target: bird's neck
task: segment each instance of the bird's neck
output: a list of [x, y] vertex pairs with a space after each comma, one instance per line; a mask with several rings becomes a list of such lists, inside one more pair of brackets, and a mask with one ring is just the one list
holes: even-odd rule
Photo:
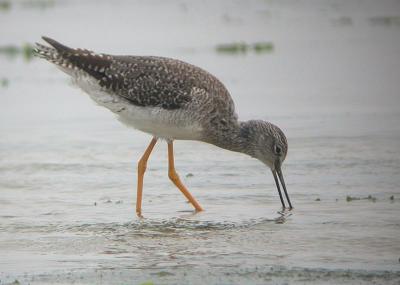
[[238, 152], [254, 156], [253, 139], [253, 129], [251, 121], [240, 121], [234, 125], [227, 129], [221, 130], [215, 136], [209, 136], [215, 138], [211, 141], [206, 142], [213, 144], [217, 146], [231, 151]]

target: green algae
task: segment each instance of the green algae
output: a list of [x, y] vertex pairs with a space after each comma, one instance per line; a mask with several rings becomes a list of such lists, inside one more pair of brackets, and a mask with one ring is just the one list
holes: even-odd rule
[[20, 46], [14, 45], [8, 45], [0, 46], [0, 55], [2, 55], [8, 58], [13, 59], [19, 56], [23, 57], [26, 61], [30, 61], [34, 56], [34, 48], [31, 44], [27, 43], [24, 44]]
[[349, 196], [350, 195], [346, 196], [346, 201], [349, 202], [355, 201], [358, 200], [369, 200], [373, 202], [376, 202], [377, 200], [377, 198], [372, 196], [373, 195], [369, 195], [366, 197], [361, 197]]
[[0, 86], [4, 88], [8, 87], [9, 84], [9, 80], [6, 78], [1, 78], [0, 81]]
[[251, 52], [258, 54], [266, 53], [270, 53], [274, 51], [274, 44], [271, 42], [266, 42], [260, 41], [262, 42], [250, 43], [240, 42], [228, 43], [220, 44], [216, 46], [216, 50], [218, 53], [225, 54], [230, 54], [234, 55], [241, 54], [245, 54]]

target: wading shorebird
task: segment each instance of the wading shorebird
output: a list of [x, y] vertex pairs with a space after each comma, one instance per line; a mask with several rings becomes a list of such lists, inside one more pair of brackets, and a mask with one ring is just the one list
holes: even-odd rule
[[271, 123], [259, 120], [239, 121], [234, 107], [234, 103], [227, 89], [217, 78], [199, 67], [174, 59], [152, 56], [119, 56], [97, 53], [84, 49], [73, 49], [47, 37], [42, 37], [50, 46], [36, 44], [36, 55], [52, 63], [72, 77], [73, 82], [86, 92], [98, 104], [107, 108], [117, 115], [119, 120], [129, 126], [150, 134], [153, 138], [138, 163], [136, 214], [142, 217], [142, 203], [143, 181], [148, 159], [158, 139], [166, 139], [168, 146], [169, 178], [184, 195], [194, 207], [196, 211], [204, 210], [182, 183], [174, 168], [173, 140], [196, 140], [212, 144], [231, 151], [244, 153], [259, 160], [271, 169], [283, 208], [286, 208], [279, 184], [280, 180], [290, 209], [292, 208], [283, 177], [281, 166], [286, 157], [288, 149], [287, 139], [281, 129]]

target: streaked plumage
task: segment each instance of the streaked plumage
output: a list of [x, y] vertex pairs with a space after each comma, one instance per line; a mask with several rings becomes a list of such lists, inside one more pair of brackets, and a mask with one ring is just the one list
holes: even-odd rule
[[[163, 128], [167, 127], [164, 113], [173, 114], [171, 124], [186, 128], [191, 128], [196, 132], [201, 132], [205, 125], [212, 121], [216, 125], [221, 124], [221, 127], [229, 122], [237, 122], [237, 117], [234, 110], [234, 104], [228, 92], [222, 83], [209, 73], [197, 67], [181, 61], [167, 58], [157, 57], [129, 56], [115, 56], [95, 53], [91, 51], [79, 49], [72, 49], [58, 43], [53, 40], [46, 38], [49, 43], [56, 48], [48, 48], [38, 44], [38, 51], [39, 55], [54, 63], [73, 78], [74, 82], [88, 93], [97, 103], [106, 107], [118, 115], [123, 122], [134, 127], [150, 133], [158, 137], [164, 137], [170, 139], [194, 139], [193, 135], [188, 136], [175, 134], [168, 136], [160, 132], [157, 127], [153, 130], [148, 125], [143, 129], [140, 123], [136, 124], [130, 113], [138, 112], [137, 108], [130, 110], [130, 106], [145, 107], [152, 107], [152, 113], [156, 112], [162, 118], [162, 122], [154, 122], [154, 124], [160, 123]], [[201, 134], [195, 133], [195, 139], [201, 139]], [[205, 111], [198, 112], [199, 108]]]
[[[235, 110], [234, 103], [224, 85], [215, 77], [203, 69], [175, 59], [151, 56], [118, 56], [96, 53], [83, 49], [72, 49], [46, 37], [42, 37], [51, 47], [37, 44], [37, 55], [53, 63], [70, 76], [77, 85], [90, 95], [95, 102], [107, 108], [116, 114], [120, 121], [130, 126], [151, 134], [156, 138], [163, 138], [170, 142], [176, 139], [187, 140], [197, 140], [213, 144], [229, 150], [245, 153], [260, 160], [271, 168], [273, 172], [280, 171], [280, 166], [287, 154], [287, 144], [286, 137], [280, 129], [271, 123], [260, 121], [239, 122]], [[281, 196], [282, 205], [285, 206]]]

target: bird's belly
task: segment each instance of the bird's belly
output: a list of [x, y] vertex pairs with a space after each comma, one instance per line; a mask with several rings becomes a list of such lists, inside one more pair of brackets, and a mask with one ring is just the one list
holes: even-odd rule
[[170, 139], [191, 140], [197, 140], [201, 138], [202, 129], [200, 125], [191, 121], [183, 111], [167, 110], [158, 107], [141, 107], [129, 105], [122, 111], [118, 114], [120, 121], [127, 125], [148, 133], [160, 138]]
[[119, 120], [127, 126], [132, 127], [160, 138], [170, 139], [191, 140], [197, 140], [201, 139], [202, 131], [202, 127], [195, 119], [192, 112], [180, 109], [168, 110], [158, 107], [148, 107], [136, 106], [129, 101], [118, 95], [107, 92], [99, 87], [96, 81], [91, 78], [79, 77], [75, 77], [74, 83], [78, 85], [82, 89], [99, 105], [105, 107], [117, 115]]

